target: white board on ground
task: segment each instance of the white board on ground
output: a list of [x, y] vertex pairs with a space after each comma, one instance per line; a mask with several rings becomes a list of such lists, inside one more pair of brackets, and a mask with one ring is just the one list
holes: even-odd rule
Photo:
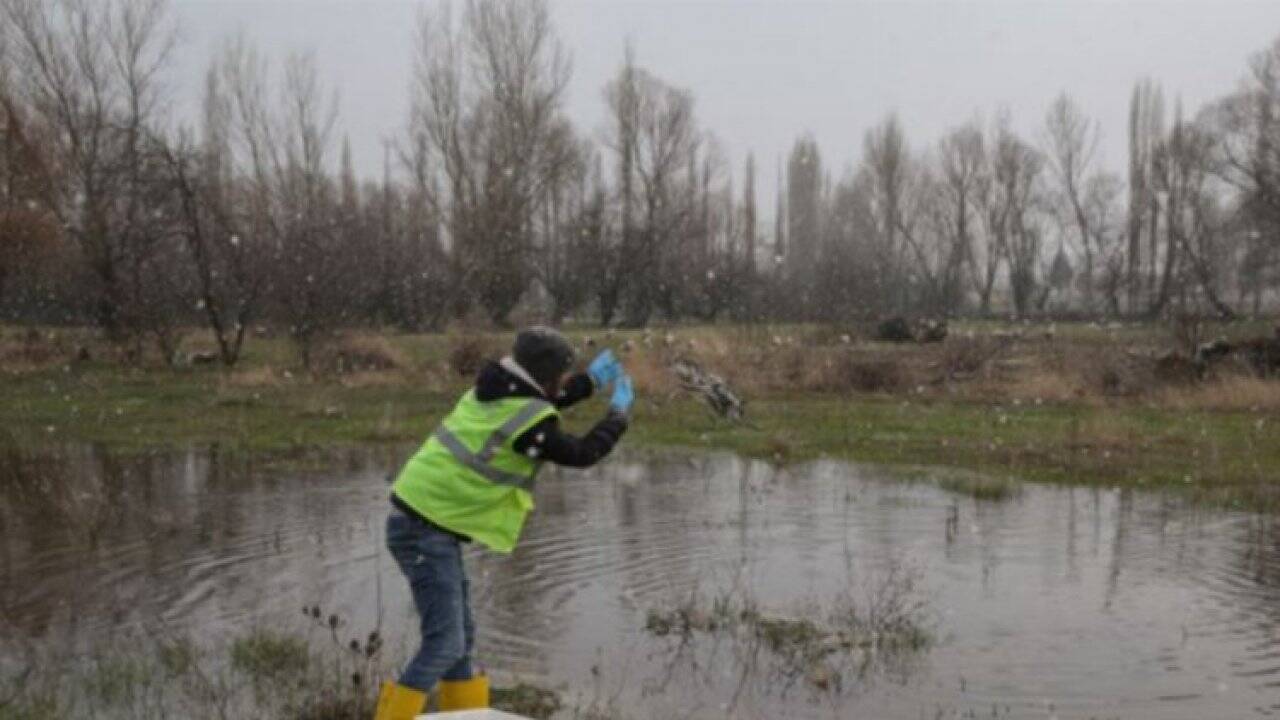
[[529, 720], [524, 717], [492, 709], [484, 709], [480, 710], [469, 710], [426, 714], [418, 716], [417, 720]]

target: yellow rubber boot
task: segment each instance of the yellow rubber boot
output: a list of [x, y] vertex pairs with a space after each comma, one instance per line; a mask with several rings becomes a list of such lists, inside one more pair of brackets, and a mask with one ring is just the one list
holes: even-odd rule
[[424, 711], [427, 700], [427, 693], [388, 681], [383, 683], [378, 702], [374, 720], [413, 720]]
[[448, 711], [478, 709], [488, 708], [490, 701], [490, 689], [489, 680], [486, 675], [480, 674], [468, 680], [462, 681], [451, 681], [443, 680], [439, 683], [438, 698], [440, 712]]

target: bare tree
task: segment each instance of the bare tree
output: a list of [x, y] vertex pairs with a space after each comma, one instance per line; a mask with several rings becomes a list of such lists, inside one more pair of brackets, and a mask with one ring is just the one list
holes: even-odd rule
[[629, 270], [629, 280], [624, 289], [628, 325], [645, 326], [668, 288], [666, 284], [679, 275], [677, 244], [680, 233], [695, 208], [691, 195], [689, 166], [700, 144], [693, 113], [693, 99], [689, 93], [667, 85], [627, 60], [606, 91], [611, 113], [607, 144], [615, 154], [623, 210], [621, 254]]
[[243, 208], [253, 193], [244, 187], [252, 178], [241, 178], [232, 143], [235, 124], [235, 101], [224, 83], [229, 79], [215, 65], [207, 72], [200, 141], [191, 132], [182, 131], [164, 150], [168, 182], [177, 197], [174, 226], [187, 250], [187, 257], [195, 283], [195, 304], [213, 334], [222, 364], [231, 366], [238, 362], [249, 325], [260, 314], [268, 270], [264, 265], [263, 240], [252, 233], [253, 219]]
[[881, 284], [882, 309], [891, 308], [897, 313], [916, 312], [947, 314], [957, 309], [963, 298], [962, 273], [971, 245], [974, 204], [981, 158], [970, 138], [951, 137], [944, 152], [953, 153], [944, 164], [931, 155], [913, 156], [908, 149], [896, 118], [891, 118], [867, 135], [864, 167], [871, 178], [874, 246], [871, 256], [877, 268], [877, 282]]
[[163, 0], [3, 0], [0, 14], [9, 62], [23, 71], [9, 75], [9, 100], [26, 109], [32, 123], [47, 129], [49, 165], [58, 168], [57, 181], [45, 184], [41, 201], [88, 260], [98, 284], [95, 301], [97, 321], [117, 337], [138, 328], [127, 328], [130, 272], [138, 269], [150, 235], [139, 228], [147, 214], [142, 180], [144, 143], [164, 98], [160, 77], [174, 40]]
[[876, 295], [884, 299], [885, 307], [899, 312], [906, 312], [909, 302], [909, 285], [905, 270], [906, 248], [902, 231], [911, 222], [906, 207], [911, 186], [911, 160], [901, 125], [896, 116], [890, 116], [880, 125], [867, 133], [863, 143], [864, 167], [870, 178], [875, 227], [871, 256], [876, 268], [875, 276], [879, 285]]
[[581, 249], [584, 262], [583, 270], [588, 280], [588, 292], [595, 302], [601, 326], [608, 326], [613, 320], [621, 304], [624, 274], [627, 269], [622, 248], [620, 221], [611, 213], [609, 199], [610, 191], [605, 180], [601, 159], [597, 155], [591, 177], [590, 196], [583, 208], [579, 221], [579, 231], [584, 241]]
[[193, 127], [169, 130], [163, 76], [173, 41], [165, 0], [0, 0], [0, 295], [7, 317], [97, 322], [137, 358], [147, 337], [172, 361], [186, 325], [201, 319], [211, 330], [224, 364], [238, 361], [251, 323], [279, 323], [309, 365], [314, 344], [348, 322], [434, 330], [478, 307], [492, 323], [505, 324], [536, 282], [557, 322], [594, 309], [603, 324], [645, 325], [655, 318], [836, 318], [856, 315], [1000, 311], [1006, 295], [1018, 315], [1059, 308], [1112, 315], [1211, 312], [1226, 318], [1277, 296], [1280, 264], [1280, 40], [1256, 56], [1237, 91], [1187, 120], [1179, 108], [1166, 128], [1162, 90], [1148, 79], [1132, 88], [1127, 183], [1098, 167], [1099, 128], [1068, 95], [1057, 96], [1045, 116], [1038, 150], [1017, 136], [1003, 115], [987, 130], [970, 121], [913, 150], [895, 116], [866, 132], [859, 164], [835, 183], [812, 137], [804, 136], [780, 162], [772, 248], [761, 247], [754, 156], [747, 155], [740, 188], [710, 133], [698, 126], [693, 96], [638, 67], [631, 48], [603, 93], [609, 119], [597, 148], [564, 113], [569, 61], [553, 30], [548, 0], [463, 0], [455, 17], [447, 8], [421, 18], [406, 131], [386, 147], [381, 182], [359, 177], [357, 158], [338, 134], [336, 105], [310, 57], [295, 56], [274, 68], [242, 39], [230, 41], [209, 66], [202, 116]]
[[[638, 244], [635, 210], [637, 194], [636, 166], [639, 149], [639, 132], [641, 93], [640, 70], [636, 64], [634, 48], [629, 43], [625, 46], [623, 63], [613, 81], [606, 85], [603, 95], [610, 114], [610, 127], [606, 134], [605, 143], [615, 156], [617, 196], [619, 219], [618, 257]], [[597, 244], [598, 258], [596, 292], [601, 324], [607, 326], [612, 320], [622, 300], [622, 274], [609, 272], [611, 268], [603, 253], [608, 249], [603, 244]]]
[[822, 186], [823, 176], [821, 155], [815, 139], [809, 134], [796, 139], [787, 163], [787, 222], [788, 252], [785, 259], [791, 296], [797, 306], [792, 310], [803, 316], [813, 309], [815, 298], [811, 295], [812, 286], [811, 279], [815, 273], [823, 234], [822, 222], [823, 208]]
[[1155, 263], [1154, 256], [1144, 257], [1143, 239], [1147, 239], [1151, 254], [1155, 251], [1158, 226], [1158, 210], [1153, 188], [1155, 159], [1164, 134], [1164, 114], [1163, 97], [1159, 86], [1147, 78], [1135, 86], [1130, 106], [1129, 195], [1127, 230], [1128, 241], [1126, 264], [1127, 308], [1129, 312], [1136, 312], [1151, 294], [1152, 285], [1145, 267]]
[[971, 262], [975, 290], [978, 296], [980, 314], [986, 316], [991, 312], [993, 295], [1001, 266], [1007, 259], [1011, 217], [1014, 210], [1009, 201], [1010, 196], [996, 178], [996, 167], [1001, 153], [1005, 152], [1013, 137], [1008, 114], [1003, 112], [991, 127], [988, 138], [984, 143], [984, 171], [978, 174], [975, 190], [981, 228], [979, 235], [981, 241], [975, 244]]
[[408, 186], [405, 190], [406, 214], [401, 242], [402, 282], [406, 306], [406, 316], [411, 327], [439, 329], [448, 313], [458, 313], [458, 302], [467, 295], [458, 291], [463, 279], [452, 257], [446, 252], [442, 236], [443, 209], [438, 184], [439, 180], [433, 166], [431, 141], [423, 128], [411, 129], [399, 146], [400, 161], [408, 176]]
[[544, 189], [545, 197], [540, 200], [538, 216], [534, 219], [535, 235], [535, 251], [532, 264], [542, 285], [552, 300], [551, 319], [557, 323], [561, 322], [585, 302], [590, 290], [586, 251], [594, 234], [603, 231], [604, 207], [598, 204], [599, 198], [591, 178], [592, 169], [596, 167], [594, 148], [576, 138], [570, 125], [566, 121], [552, 141], [565, 144], [563, 152], [568, 159], [553, 170]]
[[1240, 213], [1246, 249], [1242, 256], [1243, 278], [1253, 292], [1255, 312], [1261, 307], [1261, 299], [1266, 288], [1280, 283], [1280, 38], [1252, 57], [1248, 73], [1237, 90], [1219, 103], [1214, 110], [1219, 159], [1218, 174], [1236, 192], [1234, 202]]
[[784, 190], [787, 185], [786, 175], [779, 160], [776, 176], [775, 218], [773, 240], [773, 255], [775, 265], [779, 264], [786, 255], [788, 246], [787, 239], [788, 212]]
[[[213, 93], [206, 112], [217, 125], [206, 129], [223, 158], [211, 164], [224, 174], [224, 190], [234, 211], [221, 213], [224, 226], [215, 242], [226, 244], [230, 262], [243, 264], [235, 283], [245, 313], [252, 313], [260, 291], [276, 317], [282, 319], [305, 367], [311, 364], [313, 344], [349, 312], [352, 279], [343, 245], [344, 227], [338, 193], [329, 170], [336, 115], [336, 97], [323, 89], [312, 55], [288, 56], [275, 84], [269, 63], [242, 36], [227, 42], [211, 70]], [[265, 280], [257, 273], [269, 272]]]
[[814, 279], [819, 288], [818, 316], [831, 320], [851, 316], [865, 319], [872, 312], [880, 309], [881, 304], [876, 296], [877, 281], [873, 253], [876, 230], [873, 206], [873, 178], [865, 168], [838, 182], [833, 190], [822, 255]]
[[48, 196], [50, 183], [54, 181], [46, 156], [46, 140], [38, 128], [30, 126], [23, 111], [9, 94], [3, 60], [0, 55], [0, 303], [4, 302], [11, 280], [37, 269], [40, 261], [51, 257], [60, 238], [54, 219], [40, 204], [40, 199]]
[[926, 154], [916, 158], [912, 168], [911, 180], [904, 198], [903, 222], [898, 229], [906, 254], [905, 275], [901, 278], [909, 297], [908, 310], [934, 315], [945, 314], [951, 310], [951, 301], [945, 296], [951, 258], [952, 228], [944, 182], [941, 178], [933, 156]]
[[324, 91], [312, 55], [292, 55], [285, 62], [275, 138], [279, 146], [273, 182], [274, 208], [270, 216], [279, 240], [275, 257], [277, 268], [272, 287], [273, 300], [288, 326], [289, 334], [300, 354], [304, 366], [310, 366], [313, 343], [334, 324], [340, 321], [348, 306], [345, 286], [349, 283], [336, 192], [328, 171], [336, 116], [337, 99]]
[[545, 186], [561, 164], [571, 161], [564, 144], [551, 141], [559, 129], [563, 91], [568, 78], [569, 62], [551, 28], [549, 11], [545, 0], [471, 0], [466, 5], [460, 25], [455, 28], [447, 12], [436, 17], [424, 16], [420, 29], [410, 132], [427, 138], [444, 182], [438, 202], [459, 272], [494, 321], [502, 324], [529, 284], [534, 243], [531, 226], [538, 201], [546, 197]]
[[1125, 291], [1128, 286], [1128, 258], [1125, 228], [1122, 224], [1120, 201], [1124, 188], [1120, 179], [1114, 174], [1099, 173], [1088, 180], [1085, 190], [1084, 210], [1094, 235], [1097, 253], [1095, 257], [1096, 265], [1101, 271], [1096, 279], [1095, 289], [1101, 290], [1107, 314], [1118, 316], [1124, 313]]
[[734, 200], [734, 190], [727, 163], [714, 137], [709, 135], [705, 146], [709, 149], [702, 160], [698, 183], [696, 223], [689, 231], [697, 244], [697, 262], [687, 265], [682, 280], [686, 287], [688, 310], [705, 321], [713, 321], [722, 313], [742, 302], [746, 283], [739, 212]]
[[1148, 310], [1153, 317], [1164, 311], [1171, 300], [1177, 297], [1184, 311], [1193, 311], [1188, 307], [1187, 292], [1192, 287], [1198, 287], [1204, 299], [1220, 317], [1231, 318], [1235, 313], [1224, 300], [1219, 285], [1222, 273], [1218, 269], [1218, 256], [1226, 253], [1219, 243], [1229, 236], [1223, 232], [1224, 222], [1212, 184], [1214, 176], [1213, 139], [1198, 124], [1184, 121], [1179, 107], [1173, 129], [1159, 150], [1155, 165], [1155, 189], [1164, 213], [1163, 260], [1159, 283]]
[[1025, 317], [1036, 306], [1035, 293], [1042, 288], [1039, 272], [1043, 258], [1043, 230], [1039, 216], [1042, 203], [1042, 176], [1045, 160], [1040, 153], [1009, 131], [999, 135], [994, 152], [992, 169], [999, 204], [1003, 206], [1001, 231], [1005, 236], [1002, 243], [1007, 253], [1010, 291], [1016, 315]]
[[982, 224], [980, 220], [981, 197], [990, 187], [984, 136], [975, 122], [954, 129], [942, 139], [938, 149], [939, 177], [939, 198], [942, 203], [943, 222], [940, 246], [939, 268], [936, 275], [938, 301], [942, 312], [957, 312], [964, 301], [964, 270], [973, 267], [976, 256], [975, 248]]
[[742, 204], [742, 223], [741, 228], [743, 260], [746, 273], [749, 279], [755, 275], [757, 267], [758, 238], [755, 181], [755, 162], [754, 155], [749, 153], [746, 160], [744, 170], [744, 180]]
[[1098, 239], [1087, 212], [1085, 193], [1092, 173], [1100, 135], [1096, 122], [1088, 119], [1073, 100], [1064, 93], [1052, 103], [1046, 119], [1046, 142], [1048, 159], [1057, 183], [1060, 211], [1071, 217], [1075, 238], [1084, 259], [1082, 279], [1085, 311], [1092, 312], [1095, 308], [1094, 286], [1096, 256], [1098, 252]]

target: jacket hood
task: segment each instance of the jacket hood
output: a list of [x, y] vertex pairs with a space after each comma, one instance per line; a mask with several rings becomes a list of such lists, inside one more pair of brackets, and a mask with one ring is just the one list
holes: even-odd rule
[[531, 382], [505, 367], [502, 362], [490, 361], [483, 366], [477, 377], [475, 391], [477, 400], [488, 401], [511, 397], [529, 397], [546, 399], [542, 390], [538, 388]]

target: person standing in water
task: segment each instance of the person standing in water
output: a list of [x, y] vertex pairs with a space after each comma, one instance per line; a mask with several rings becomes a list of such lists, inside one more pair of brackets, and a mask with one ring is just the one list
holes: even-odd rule
[[[488, 707], [489, 680], [472, 666], [475, 629], [469, 604], [469, 589], [461, 547], [473, 541], [501, 554], [513, 552], [533, 501], [534, 480], [543, 462], [583, 469], [601, 461], [625, 433], [634, 397], [631, 380], [611, 351], [605, 350], [590, 365], [587, 373], [572, 375], [574, 352], [566, 338], [554, 329], [538, 326], [518, 332], [511, 355], [482, 367], [475, 383], [399, 473], [391, 488], [391, 509], [386, 525], [388, 549], [409, 583], [421, 624], [421, 646], [397, 681], [383, 683], [374, 720], [410, 720], [425, 709], [429, 693], [435, 687], [440, 711]], [[608, 413], [583, 438], [562, 431], [558, 412], [610, 386], [612, 390]]]

